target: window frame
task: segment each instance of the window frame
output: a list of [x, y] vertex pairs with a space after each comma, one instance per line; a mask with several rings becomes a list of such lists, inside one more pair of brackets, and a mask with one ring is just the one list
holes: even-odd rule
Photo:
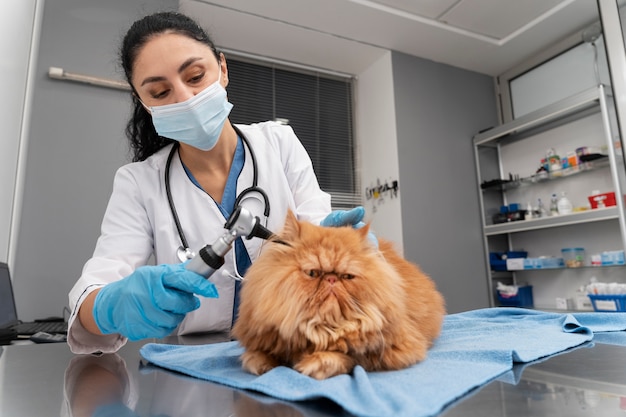
[[521, 75], [538, 67], [554, 58], [583, 43], [581, 30], [555, 43], [528, 59], [498, 76], [494, 77], [496, 96], [498, 103], [498, 116], [501, 124], [509, 123], [514, 120], [513, 114], [511, 90], [510, 89], [510, 82]]

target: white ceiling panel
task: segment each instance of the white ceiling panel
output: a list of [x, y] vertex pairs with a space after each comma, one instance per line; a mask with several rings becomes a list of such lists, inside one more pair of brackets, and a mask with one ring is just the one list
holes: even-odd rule
[[[194, 16], [212, 33], [220, 46], [230, 49], [357, 75], [389, 49], [489, 75], [499, 75], [553, 44], [598, 20], [597, 6], [595, 0], [441, 0], [186, 0], [180, 0], [181, 10]], [[446, 21], [438, 21], [424, 15], [436, 16], [438, 12], [437, 6], [446, 6]]]
[[194, 1], [181, 2], [181, 11], [195, 18], [207, 31], [219, 48], [289, 62], [346, 74], [356, 74], [368, 67], [385, 53], [385, 49], [375, 47], [341, 38], [334, 35], [268, 19], [254, 14], [244, 13], [231, 9]]
[[441, 20], [451, 25], [498, 39], [503, 39], [531, 22], [541, 18], [552, 9], [562, 3], [568, 3], [572, 0], [463, 0], [442, 16]]
[[[428, 18], [436, 20], [444, 13], [462, 0], [422, 0], [418, 1], [412, 0], [377, 0], [370, 2], [379, 4], [383, 6], [391, 7], [403, 11]], [[360, 2], [357, 0], [348, 0], [351, 1]]]

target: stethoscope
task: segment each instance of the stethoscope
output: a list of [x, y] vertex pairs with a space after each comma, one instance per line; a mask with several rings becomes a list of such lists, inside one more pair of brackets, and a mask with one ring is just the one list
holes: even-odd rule
[[[190, 248], [178, 217], [177, 212], [172, 196], [170, 186], [170, 178], [171, 162], [179, 147], [179, 142], [174, 142], [166, 163], [165, 172], [165, 188], [169, 206], [182, 244], [177, 250], [177, 256], [182, 263], [193, 258], [195, 254]], [[241, 203], [247, 194], [256, 193], [262, 196], [264, 203], [264, 216], [266, 220], [269, 216], [270, 210], [270, 203], [266, 192], [258, 186], [258, 173], [256, 157], [254, 152], [248, 140], [238, 128], [232, 125], [239, 137], [241, 137], [251, 156], [253, 167], [253, 177], [252, 186], [245, 189], [238, 195], [235, 201], [233, 210], [237, 208]]]

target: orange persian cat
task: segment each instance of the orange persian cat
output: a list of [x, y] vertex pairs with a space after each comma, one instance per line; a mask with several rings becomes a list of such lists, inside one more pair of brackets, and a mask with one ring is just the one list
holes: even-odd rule
[[350, 227], [323, 227], [299, 221], [289, 212], [278, 243], [266, 245], [263, 252], [246, 273], [240, 295], [239, 315], [232, 334], [246, 350], [241, 357], [244, 369], [258, 376], [280, 365], [292, 367], [303, 374], [320, 379], [351, 372], [356, 365], [361, 365], [366, 371], [395, 370], [407, 367], [425, 359], [428, 350], [439, 335], [445, 311], [444, 300], [432, 280], [415, 265], [401, 258], [390, 242], [380, 239], [378, 249], [367, 239], [369, 226], [358, 229]]

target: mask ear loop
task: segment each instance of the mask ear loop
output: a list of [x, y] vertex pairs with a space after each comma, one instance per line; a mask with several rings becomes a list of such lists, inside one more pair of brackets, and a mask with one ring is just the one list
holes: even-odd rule
[[149, 106], [148, 106], [142, 101], [133, 85], [129, 82], [129, 84], [131, 88], [131, 93], [132, 97], [138, 101], [140, 101], [139, 102], [149, 114], [151, 114], [151, 110]]
[[151, 108], [144, 103], [138, 96], [136, 96], [138, 101], [139, 101], [146, 111], [151, 115], [152, 113]]

